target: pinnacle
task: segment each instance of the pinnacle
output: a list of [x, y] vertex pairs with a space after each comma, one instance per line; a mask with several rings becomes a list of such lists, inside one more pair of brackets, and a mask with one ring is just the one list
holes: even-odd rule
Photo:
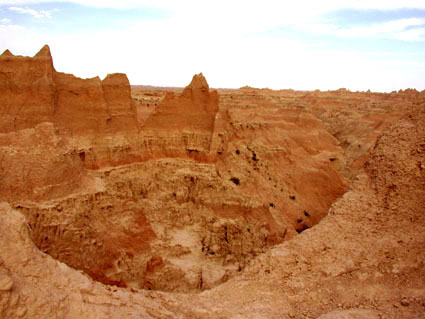
[[200, 73], [195, 75], [194, 75], [191, 82], [188, 87], [194, 89], [206, 88], [209, 89], [208, 83], [202, 73]]
[[6, 49], [1, 56], [15, 56], [7, 49]]
[[34, 57], [47, 57], [51, 58], [51, 54], [50, 49], [48, 45], [44, 45], [41, 49]]

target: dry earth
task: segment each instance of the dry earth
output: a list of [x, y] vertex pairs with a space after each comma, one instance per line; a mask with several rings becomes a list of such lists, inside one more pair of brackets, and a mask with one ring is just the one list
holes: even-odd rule
[[15, 318], [425, 318], [425, 92], [409, 90], [390, 93], [352, 92], [345, 90], [322, 92], [277, 91], [250, 88], [210, 90], [202, 74], [196, 75], [185, 89], [131, 86], [124, 74], [112, 74], [105, 78], [81, 79], [56, 71], [47, 45], [34, 58], [14, 56], [7, 50], [0, 57], [0, 292], [0, 318]]

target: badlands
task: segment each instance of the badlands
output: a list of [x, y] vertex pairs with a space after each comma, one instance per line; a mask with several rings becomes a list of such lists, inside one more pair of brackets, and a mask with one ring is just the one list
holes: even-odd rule
[[425, 318], [425, 93], [411, 89], [389, 93], [353, 92], [343, 89], [328, 92], [257, 89], [249, 87], [211, 90], [201, 72], [184, 89], [131, 86], [125, 74], [111, 74], [104, 78], [81, 79], [55, 70], [49, 47], [45, 46], [33, 57], [15, 56], [7, 50], [0, 57], [0, 318], [414, 318]]

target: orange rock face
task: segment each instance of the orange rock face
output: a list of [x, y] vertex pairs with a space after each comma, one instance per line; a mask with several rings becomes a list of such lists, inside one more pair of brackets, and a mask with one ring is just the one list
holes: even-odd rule
[[109, 74], [102, 82], [103, 92], [109, 116], [106, 121], [107, 123], [107, 128], [113, 132], [121, 130], [133, 130], [137, 129], [137, 113], [132, 99], [131, 98], [131, 93], [130, 84], [125, 74]]
[[49, 48], [46, 46], [32, 58], [26, 57], [15, 57], [8, 51], [4, 52], [0, 57], [0, 93], [2, 97], [0, 103], [1, 120], [0, 132], [5, 133], [32, 127], [43, 122], [51, 121], [53, 115], [55, 111], [55, 91], [54, 70]]
[[59, 133], [52, 123], [45, 122], [34, 127], [13, 132], [0, 134], [0, 174], [2, 182], [0, 186], [0, 195], [3, 200], [43, 199], [53, 197], [63, 197], [78, 190], [83, 183], [86, 175], [83, 162], [71, 142]]
[[[317, 223], [325, 214], [331, 203], [346, 190], [346, 181], [329, 160], [329, 156], [342, 157], [342, 150], [320, 121], [309, 113], [283, 110], [274, 105], [252, 107], [248, 104], [220, 105], [218, 92], [210, 89], [203, 74], [195, 75], [189, 85], [180, 93], [167, 93], [143, 122], [139, 122], [127, 77], [122, 74], [109, 75], [102, 81], [98, 78], [84, 80], [55, 71], [48, 47], [44, 47], [34, 58], [15, 57], [5, 53], [0, 63], [14, 63], [5, 77], [20, 87], [19, 78], [28, 78], [27, 87], [37, 82], [37, 88], [22, 88], [19, 94], [7, 87], [3, 87], [12, 105], [4, 110], [20, 109], [24, 102], [18, 98], [39, 90], [46, 90], [45, 98], [33, 101], [38, 105], [29, 113], [18, 114], [21, 125], [4, 131], [3, 145], [5, 182], [0, 190], [3, 198], [15, 203], [29, 218], [35, 242], [42, 250], [105, 283], [164, 290], [183, 291], [211, 288], [243, 269], [248, 261], [271, 246], [293, 237]], [[147, 266], [153, 255], [162, 259], [162, 267], [151, 272]], [[46, 143], [39, 137], [47, 129], [52, 143]], [[24, 69], [25, 62], [40, 72]], [[49, 81], [42, 82], [33, 80], [37, 76]], [[59, 231], [52, 223], [68, 230]]]
[[[382, 94], [349, 91], [319, 92], [276, 91], [246, 87], [239, 90], [211, 90], [202, 73], [194, 76], [187, 88], [131, 87], [125, 74], [112, 74], [104, 78], [83, 79], [55, 71], [48, 46], [32, 58], [14, 56], [6, 50], [0, 58], [0, 201], [0, 239], [0, 317], [124, 317], [128, 316], [168, 318], [173, 317], [203, 318], [232, 317], [272, 318], [287, 317], [377, 316], [396, 310], [396, 315], [416, 313], [420, 306], [421, 280], [410, 290], [402, 288], [416, 275], [422, 279], [420, 236], [413, 240], [406, 230], [412, 227], [422, 235], [423, 221], [423, 113], [424, 93], [411, 90]], [[411, 200], [402, 206], [401, 201], [410, 196]], [[362, 304], [372, 311], [357, 309]]]
[[45, 46], [33, 58], [16, 56], [7, 51], [0, 56], [0, 91], [2, 98], [0, 105], [2, 120], [0, 127], [1, 132], [5, 133], [31, 127], [44, 122], [52, 122], [70, 130], [74, 134], [80, 134], [84, 132], [115, 131], [136, 129], [136, 114], [131, 97], [129, 83], [127, 77], [122, 74], [108, 75], [103, 82], [98, 78], [83, 80], [72, 75], [60, 73], [55, 71], [49, 47]]
[[146, 139], [150, 139], [149, 143], [146, 151], [156, 157], [190, 157], [205, 161], [212, 160], [215, 158], [215, 154], [211, 154], [210, 150], [216, 117], [218, 110], [218, 96], [217, 91], [210, 92], [209, 87], [202, 73], [194, 76], [191, 83], [186, 87], [181, 95], [177, 96], [172, 93], [167, 94], [157, 107], [146, 120], [143, 129]]
[[181, 131], [187, 130], [196, 131], [206, 131], [211, 134], [214, 127], [215, 117], [218, 110], [218, 95], [217, 91], [210, 92], [208, 84], [202, 73], [194, 76], [190, 84], [186, 87], [181, 95], [176, 96], [172, 93], [166, 95], [164, 99], [159, 105], [153, 114], [149, 118], [145, 125], [146, 129], [160, 130], [158, 129]]

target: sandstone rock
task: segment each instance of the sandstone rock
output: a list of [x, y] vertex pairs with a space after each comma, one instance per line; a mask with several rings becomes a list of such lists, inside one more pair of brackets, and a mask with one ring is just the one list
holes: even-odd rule
[[93, 133], [98, 132], [105, 131], [107, 119], [110, 117], [105, 99], [101, 80], [97, 77], [90, 79], [81, 79], [69, 74], [59, 73], [55, 73], [56, 92], [55, 117], [52, 121], [63, 127], [67, 128], [75, 134]]
[[155, 270], [156, 269], [161, 268], [164, 264], [162, 258], [159, 256], [153, 256], [148, 262], [146, 266], [146, 271], [149, 272], [154, 272]]
[[322, 315], [317, 319], [376, 319], [381, 318], [380, 314], [378, 312], [369, 310], [355, 309], [351, 309], [353, 310], [338, 310], [331, 312], [327, 314]]
[[191, 83], [184, 90], [180, 96], [171, 95], [167, 95], [146, 121], [142, 131], [146, 139], [151, 137], [152, 141], [148, 146], [147, 151], [158, 157], [166, 156], [177, 157], [192, 157], [199, 160], [208, 160], [216, 157], [215, 154], [210, 154], [210, 150], [216, 114], [218, 111], [218, 95], [216, 91], [209, 92], [209, 87], [202, 73], [194, 76]]
[[[141, 288], [147, 280], [154, 289], [183, 291], [214, 286], [244, 268], [248, 261], [269, 247], [292, 237], [317, 223], [331, 204], [345, 189], [344, 180], [328, 161], [327, 154], [341, 152], [318, 119], [306, 113], [282, 111], [274, 108], [239, 109], [237, 105], [220, 110], [217, 91], [211, 91], [203, 74], [196, 75], [181, 94], [167, 94], [139, 130], [135, 129], [134, 105], [130, 100], [129, 84], [125, 75], [108, 75], [103, 82], [98, 78], [84, 80], [52, 70], [52, 77], [55, 84], [55, 113], [51, 121], [48, 139], [56, 141], [52, 149], [47, 150], [45, 145], [37, 143], [34, 152], [47, 155], [36, 160], [25, 150], [33, 141], [24, 142], [16, 156], [37, 163], [28, 173], [27, 183], [18, 183], [11, 189], [12, 179], [25, 180], [17, 173], [24, 171], [17, 165], [10, 170], [5, 167], [7, 181], [4, 185], [3, 198], [15, 201], [19, 199], [52, 200], [42, 207], [36, 203], [15, 205], [28, 217], [33, 240], [41, 250], [105, 283]], [[152, 256], [151, 249], [165, 258], [165, 266], [152, 274], [140, 272]], [[189, 230], [189, 243], [177, 238], [173, 245], [169, 244], [169, 233], [190, 227], [201, 228], [202, 232]], [[56, 167], [49, 154], [62, 153], [71, 158], [61, 166]], [[123, 165], [133, 161], [140, 164], [90, 172], [86, 171], [112, 165]], [[44, 48], [34, 59], [44, 57], [51, 60], [48, 48]], [[6, 148], [4, 163], [14, 163]], [[287, 196], [288, 191], [298, 195], [294, 202]], [[184, 257], [188, 262], [184, 265], [175, 259]], [[201, 284], [201, 268], [207, 269]], [[6, 138], [5, 147], [15, 143]], [[297, 177], [292, 180], [288, 179], [290, 171]], [[68, 137], [64, 130], [72, 131], [72, 137]], [[273, 126], [268, 123], [273, 112]], [[131, 241], [132, 236], [137, 236], [137, 240]], [[160, 160], [168, 157], [176, 160]]]
[[98, 317], [215, 318], [347, 317], [370, 316], [410, 317], [423, 313], [424, 295], [423, 247], [424, 237], [424, 126], [423, 93], [412, 90], [383, 94], [343, 90], [324, 92], [275, 91], [267, 89], [211, 90], [202, 74], [195, 75], [185, 89], [144, 87], [131, 92], [127, 78], [123, 73], [85, 80], [55, 71], [48, 47], [44, 47], [34, 58], [16, 57], [6, 50], [0, 58], [1, 117], [0, 122], [0, 199], [10, 202], [0, 204], [0, 317], [63, 318]]
[[55, 95], [56, 85], [53, 78], [55, 72], [49, 48], [45, 46], [33, 58], [17, 56], [13, 56], [9, 51], [0, 56], [0, 93], [2, 97], [0, 104], [0, 132], [5, 133], [31, 127], [43, 122], [50, 121], [55, 111]]
[[2, 53], [2, 56], [6, 57], [7, 56], [11, 57], [12, 56], [14, 55], [7, 49]]
[[20, 130], [15, 132], [0, 134], [0, 177], [2, 181], [0, 185], [0, 197], [4, 200], [23, 200], [52, 198], [66, 196], [71, 193], [80, 190], [86, 175], [83, 162], [79, 154], [70, 140], [60, 134], [55, 126], [51, 123], [42, 123], [33, 128]]
[[4, 269], [0, 269], [0, 291], [10, 291], [13, 287], [13, 281], [7, 273], [8, 272]]
[[102, 82], [102, 86], [109, 116], [107, 120], [107, 129], [114, 131], [127, 130], [134, 130], [138, 127], [135, 107], [131, 95], [130, 84], [126, 75], [117, 73], [115, 74], [108, 74], [106, 78]]
[[58, 72], [54, 69], [49, 47], [45, 45], [33, 58], [16, 56], [11, 55], [10, 51], [5, 51], [0, 57], [0, 92], [2, 96], [0, 106], [2, 118], [0, 124], [0, 132], [5, 133], [26, 128], [31, 128], [43, 122], [52, 122], [70, 130], [73, 134], [80, 134], [86, 132], [103, 132], [107, 129], [114, 131], [136, 129], [137, 117], [130, 94], [130, 87], [125, 75], [109, 75], [103, 82], [98, 78], [84, 80], [71, 75]]

